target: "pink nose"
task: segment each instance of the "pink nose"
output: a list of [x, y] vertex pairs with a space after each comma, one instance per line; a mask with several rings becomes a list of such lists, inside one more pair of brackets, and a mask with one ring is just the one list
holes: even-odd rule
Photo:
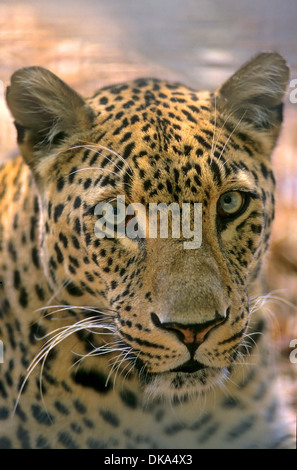
[[166, 322], [162, 323], [159, 318], [155, 313], [151, 313], [151, 317], [153, 324], [157, 327], [171, 332], [175, 334], [182, 343], [184, 343], [191, 353], [192, 355], [196, 350], [203, 342], [206, 338], [206, 335], [214, 328], [226, 320], [226, 316], [221, 316], [217, 314], [214, 319], [203, 323], [193, 324], [185, 324], [174, 322]]

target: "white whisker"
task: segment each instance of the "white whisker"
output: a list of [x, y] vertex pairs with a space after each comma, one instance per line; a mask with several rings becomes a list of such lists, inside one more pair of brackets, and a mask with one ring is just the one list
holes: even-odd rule
[[[104, 334], [115, 334], [115, 327], [101, 322], [99, 322], [97, 317], [91, 317], [79, 321], [71, 325], [60, 327], [44, 335], [41, 339], [51, 338], [43, 345], [41, 349], [31, 362], [27, 369], [27, 373], [23, 381], [15, 404], [14, 411], [15, 412], [17, 406], [22, 392], [29, 377], [40, 362], [41, 364], [41, 375], [43, 370], [45, 362], [50, 352], [60, 343], [75, 333], [84, 330], [84, 331], [89, 330], [94, 334], [94, 329], [101, 330], [97, 333]], [[113, 351], [109, 348], [106, 348], [106, 353]], [[107, 333], [103, 332], [107, 329]]]
[[229, 135], [225, 142], [220, 154], [218, 160], [219, 161], [223, 155], [223, 154], [228, 143], [235, 131], [242, 121], [246, 113], [244, 112], [242, 116], [235, 126], [232, 131]]

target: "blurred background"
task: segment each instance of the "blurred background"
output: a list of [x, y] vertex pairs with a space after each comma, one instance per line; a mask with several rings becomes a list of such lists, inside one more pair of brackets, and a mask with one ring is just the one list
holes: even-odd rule
[[[151, 76], [176, 80], [198, 89], [214, 89], [252, 55], [263, 50], [276, 50], [284, 55], [291, 67], [291, 79], [297, 78], [297, 0], [64, 0], [0, 0], [0, 161], [15, 155], [15, 131], [4, 100], [4, 91], [11, 75], [18, 68], [30, 65], [39, 65], [49, 68], [81, 93], [87, 96], [101, 86], [141, 76]], [[266, 292], [271, 292], [274, 299], [267, 306], [268, 315], [272, 312], [275, 328], [275, 345], [282, 350], [284, 367], [288, 372], [288, 379], [297, 378], [297, 363], [291, 367], [289, 361], [289, 341], [297, 336], [297, 105], [290, 102], [290, 87], [287, 95], [284, 129], [274, 156], [274, 165], [278, 185], [276, 221], [266, 271]], [[297, 407], [297, 392], [293, 393], [293, 398]]]

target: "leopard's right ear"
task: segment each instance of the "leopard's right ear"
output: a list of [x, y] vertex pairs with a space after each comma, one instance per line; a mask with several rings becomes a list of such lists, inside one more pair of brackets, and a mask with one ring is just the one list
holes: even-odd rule
[[94, 116], [93, 112], [80, 95], [50, 71], [41, 67], [34, 66], [18, 70], [11, 76], [11, 85], [7, 88], [6, 97], [7, 104], [15, 120], [18, 138], [18, 143], [22, 154], [27, 163], [34, 167], [39, 159], [48, 154], [61, 144], [63, 140], [73, 133], [78, 133], [89, 128]]
[[228, 79], [216, 92], [216, 103], [219, 110], [229, 119], [233, 119], [236, 124], [242, 125], [247, 124], [257, 132], [263, 133], [264, 131], [275, 139], [279, 132], [282, 119], [282, 110], [285, 93], [289, 78], [289, 69], [284, 58], [279, 54], [275, 52], [263, 52], [253, 57]]

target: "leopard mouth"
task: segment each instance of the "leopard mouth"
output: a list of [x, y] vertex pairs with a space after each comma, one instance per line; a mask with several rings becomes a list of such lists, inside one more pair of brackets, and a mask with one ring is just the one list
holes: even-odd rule
[[137, 368], [140, 373], [140, 379], [142, 383], [147, 385], [153, 382], [157, 381], [157, 382], [165, 380], [174, 381], [178, 381], [185, 380], [189, 380], [194, 383], [204, 382], [204, 377], [206, 377], [207, 371], [216, 370], [192, 358], [182, 364], [178, 366], [168, 370], [160, 372], [150, 372], [143, 367], [142, 361], [138, 361], [136, 369]]
[[[208, 366], [199, 362], [192, 358], [191, 358], [182, 364], [174, 368], [165, 371], [159, 372], [150, 372], [146, 370], [146, 366], [144, 362], [138, 358], [134, 364], [135, 368], [140, 372], [142, 371], [141, 375], [146, 377], [146, 380], [148, 380], [148, 377], [161, 375], [171, 373], [180, 373], [193, 374], [204, 369], [208, 368]], [[144, 370], [146, 372], [143, 374]]]
[[150, 399], [154, 398], [171, 399], [181, 401], [186, 400], [190, 397], [195, 398], [198, 396], [204, 395], [211, 389], [222, 386], [229, 376], [231, 371], [227, 368], [218, 368], [204, 365], [192, 359], [181, 365], [166, 372], [152, 373], [147, 373], [140, 377], [144, 387], [144, 391]]
[[191, 358], [186, 362], [179, 366], [175, 368], [170, 370], [169, 372], [177, 372], [190, 373], [194, 373], [203, 369], [207, 367], [207, 366]]
[[204, 364], [192, 358], [189, 359], [176, 367], [169, 368], [165, 371], [155, 372], [149, 371], [146, 364], [138, 358], [134, 364], [135, 367], [138, 372], [138, 376], [144, 388], [145, 393], [151, 398], [156, 397], [186, 399], [190, 396], [195, 397], [199, 395], [207, 393], [209, 390], [222, 385], [228, 379], [230, 372], [229, 367], [216, 367]]

